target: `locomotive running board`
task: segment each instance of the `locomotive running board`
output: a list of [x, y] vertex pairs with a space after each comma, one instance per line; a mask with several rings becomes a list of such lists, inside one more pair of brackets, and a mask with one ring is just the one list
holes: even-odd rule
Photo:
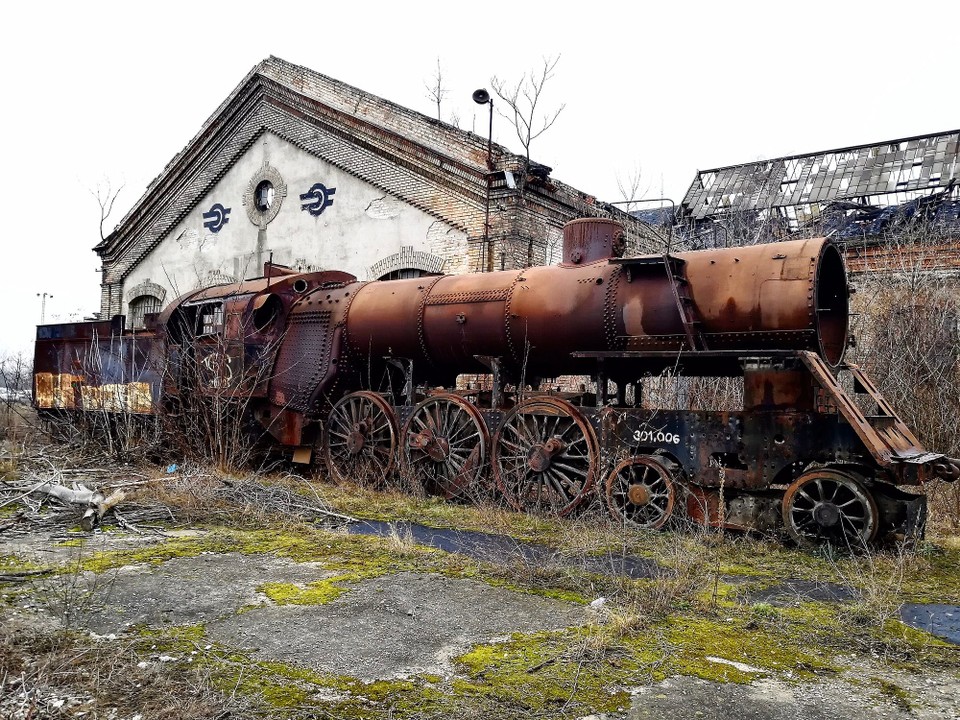
[[897, 462], [920, 464], [939, 459], [942, 455], [926, 451], [916, 437], [899, 417], [873, 383], [858, 366], [846, 365], [856, 382], [877, 406], [878, 415], [867, 417], [852, 398], [848, 395], [820, 356], [810, 351], [800, 351], [799, 356], [820, 386], [828, 395], [841, 415], [851, 426], [876, 461], [884, 467]]

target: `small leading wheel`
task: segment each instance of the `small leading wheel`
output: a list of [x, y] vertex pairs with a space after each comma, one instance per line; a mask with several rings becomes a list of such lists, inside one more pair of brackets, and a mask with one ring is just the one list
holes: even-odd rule
[[450, 394], [438, 394], [430, 397], [419, 403], [413, 410], [403, 429], [403, 464], [405, 472], [420, 483], [427, 492], [441, 495], [449, 499], [478, 497], [489, 447], [489, 438], [483, 418], [475, 406], [461, 397]]
[[590, 495], [595, 482], [598, 446], [594, 431], [581, 413], [571, 404], [561, 399], [545, 396], [523, 401], [508, 412], [496, 433], [493, 449], [493, 469], [497, 486], [509, 505], [517, 510], [546, 510], [561, 516], [568, 514]]
[[677, 489], [676, 479], [679, 466], [665, 457], [644, 455], [622, 461], [611, 473], [606, 480], [606, 496], [608, 509], [616, 520], [649, 529], [662, 529], [671, 519], [676, 501]]
[[787, 529], [792, 538], [799, 543], [823, 542], [827, 541], [850, 546], [861, 546], [875, 539], [878, 527], [878, 510], [874, 500], [867, 489], [855, 478], [835, 469], [823, 468], [804, 473], [790, 484], [785, 493], [782, 504], [782, 514]]
[[378, 394], [366, 390], [348, 394], [339, 400], [333, 407], [328, 418], [324, 435], [324, 456], [329, 473], [337, 481], [352, 481], [367, 485], [381, 484], [393, 469], [396, 457], [397, 427], [393, 411], [388, 403]]

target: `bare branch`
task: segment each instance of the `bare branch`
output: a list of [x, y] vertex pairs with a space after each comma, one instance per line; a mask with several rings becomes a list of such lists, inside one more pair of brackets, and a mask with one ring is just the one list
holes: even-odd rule
[[638, 199], [640, 185], [642, 174], [641, 167], [638, 162], [623, 178], [618, 171], [615, 176], [616, 182], [622, 200], [627, 203], [624, 207], [626, 212], [630, 212], [634, 209], [634, 205], [633, 201]]
[[435, 103], [437, 111], [437, 119], [441, 121], [441, 104], [443, 100], [448, 94], [448, 89], [444, 87], [441, 63], [438, 56], [436, 71], [430, 84], [425, 84], [428, 99]]
[[100, 208], [100, 220], [99, 227], [101, 240], [105, 240], [106, 236], [104, 229], [105, 223], [112, 213], [115, 201], [125, 186], [125, 183], [120, 185], [114, 192], [112, 189], [112, 184], [110, 180], [106, 178], [105, 183], [105, 188], [102, 183], [98, 183], [95, 190], [90, 190], [91, 195], [95, 198]]
[[497, 107], [499, 114], [511, 123], [524, 150], [527, 166], [530, 161], [530, 148], [533, 141], [540, 136], [553, 125], [566, 105], [562, 104], [554, 111], [539, 113], [544, 88], [548, 81], [553, 78], [555, 69], [560, 58], [559, 54], [556, 58], [544, 57], [541, 68], [524, 74], [518, 83], [511, 85], [496, 77], [491, 78], [491, 84], [496, 94], [507, 107], [506, 112]]

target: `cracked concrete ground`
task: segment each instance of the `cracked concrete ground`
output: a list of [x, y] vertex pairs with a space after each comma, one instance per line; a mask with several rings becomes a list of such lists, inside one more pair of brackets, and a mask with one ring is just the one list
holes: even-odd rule
[[[366, 681], [429, 673], [447, 676], [452, 672], [451, 660], [478, 643], [485, 643], [513, 633], [558, 629], [582, 623], [585, 609], [578, 605], [521, 593], [475, 581], [406, 572], [357, 583], [351, 591], [322, 606], [273, 606], [222, 620], [208, 626], [208, 634], [219, 643], [255, 650], [255, 657], [303, 665], [329, 673], [350, 675]], [[297, 640], [293, 645], [288, 638], [295, 628]]]
[[[329, 577], [333, 574], [314, 563], [299, 563], [269, 555], [244, 555], [237, 553], [205, 553], [195, 557], [170, 559], [159, 566], [136, 565], [124, 566], [101, 575], [104, 586], [96, 604], [91, 606], [82, 618], [83, 624], [98, 634], [120, 633], [134, 624], [155, 627], [200, 624], [207, 624], [221, 618], [233, 616], [241, 609], [268, 603], [266, 596], [255, 589], [259, 586], [273, 582], [308, 583]], [[87, 579], [93, 573], [85, 573]]]
[[943, 684], [903, 673], [896, 673], [897, 685], [910, 689], [914, 702], [908, 704], [885, 695], [872, 683], [853, 683], [840, 680], [827, 680], [814, 683], [790, 684], [769, 678], [761, 679], [747, 685], [719, 684], [697, 678], [685, 677], [672, 678], [648, 687], [639, 688], [634, 695], [628, 720], [658, 720], [666, 716], [674, 720], [726, 720], [733, 717], [742, 720], [836, 720], [844, 718], [873, 718], [889, 720], [912, 718], [919, 720], [957, 720], [960, 716], [960, 682], [955, 678]]
[[[280, 661], [335, 675], [348, 675], [364, 681], [433, 674], [448, 677], [455, 673], [454, 659], [475, 644], [494, 642], [515, 632], [527, 633], [577, 625], [585, 622], [585, 607], [469, 580], [424, 573], [402, 572], [344, 585], [346, 592], [324, 605], [278, 605], [257, 589], [265, 583], [292, 583], [300, 586], [335, 575], [320, 566], [266, 554], [206, 553], [193, 557], [177, 557], [158, 565], [128, 565], [95, 577], [87, 572], [72, 582], [101, 584], [93, 603], [82, 613], [83, 626], [101, 635], [123, 632], [133, 626], [157, 627], [202, 624], [210, 641], [251, 653], [256, 659]], [[960, 720], [960, 678], [950, 673], [915, 675], [882, 667], [864, 667], [861, 659], [851, 659], [843, 676], [796, 684], [767, 676], [747, 685], [719, 684], [691, 677], [677, 677], [633, 690], [632, 706], [625, 714], [604, 716], [640, 720], [665, 716], [678, 720], [739, 717], [748, 720], [829, 720], [848, 717], [874, 717], [895, 720]], [[20, 549], [48, 561], [53, 555], [66, 564], [77, 548], [45, 548], [42, 541], [32, 542]], [[136, 546], [141, 540], [96, 539], [93, 544], [103, 549]], [[884, 681], [907, 690], [909, 701], [884, 691]], [[34, 581], [55, 591], [64, 578], [49, 577]], [[795, 592], [808, 589], [790, 586], [787, 590]]]
[[[451, 660], [474, 645], [519, 632], [559, 629], [583, 622], [584, 607], [464, 579], [406, 572], [345, 585], [349, 590], [330, 603], [310, 605], [277, 605], [256, 589], [267, 582], [303, 585], [335, 575], [316, 564], [298, 562], [269, 555], [203, 554], [195, 557], [170, 559], [159, 566], [131, 565], [95, 577], [87, 572], [79, 583], [88, 589], [100, 581], [95, 603], [83, 611], [81, 623], [96, 634], [118, 634], [134, 625], [154, 627], [203, 624], [210, 640], [253, 653], [256, 658], [291, 663], [328, 673], [348, 675], [367, 681], [424, 673], [447, 675], [452, 671]], [[45, 581], [52, 584], [65, 582], [68, 578], [58, 577]]]

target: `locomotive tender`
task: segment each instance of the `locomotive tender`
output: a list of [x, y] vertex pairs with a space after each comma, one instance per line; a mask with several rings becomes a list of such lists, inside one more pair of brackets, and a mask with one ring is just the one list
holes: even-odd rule
[[[925, 449], [860, 368], [842, 362], [848, 338], [848, 286], [841, 252], [824, 238], [624, 259], [622, 227], [607, 219], [581, 219], [565, 226], [562, 262], [558, 266], [368, 282], [336, 270], [302, 273], [267, 262], [263, 277], [199, 290], [176, 299], [140, 331], [124, 330], [122, 320], [38, 326], [35, 360], [35, 404], [42, 413], [86, 412], [152, 414], [201, 402], [233, 402], [297, 462], [324, 462], [333, 478], [376, 481], [397, 472], [448, 498], [474, 498], [493, 489], [514, 508], [569, 513], [599, 493], [615, 519], [656, 529], [683, 515], [717, 527], [769, 530], [783, 527], [797, 541], [829, 540], [859, 544], [891, 536], [921, 534], [927, 505], [917, 488], [932, 478], [957, 479], [960, 462]], [[666, 373], [679, 379], [729, 377], [742, 384], [742, 407], [731, 411], [652, 407], [642, 392], [647, 379]], [[589, 376], [595, 391], [532, 390], [561, 375]]]

